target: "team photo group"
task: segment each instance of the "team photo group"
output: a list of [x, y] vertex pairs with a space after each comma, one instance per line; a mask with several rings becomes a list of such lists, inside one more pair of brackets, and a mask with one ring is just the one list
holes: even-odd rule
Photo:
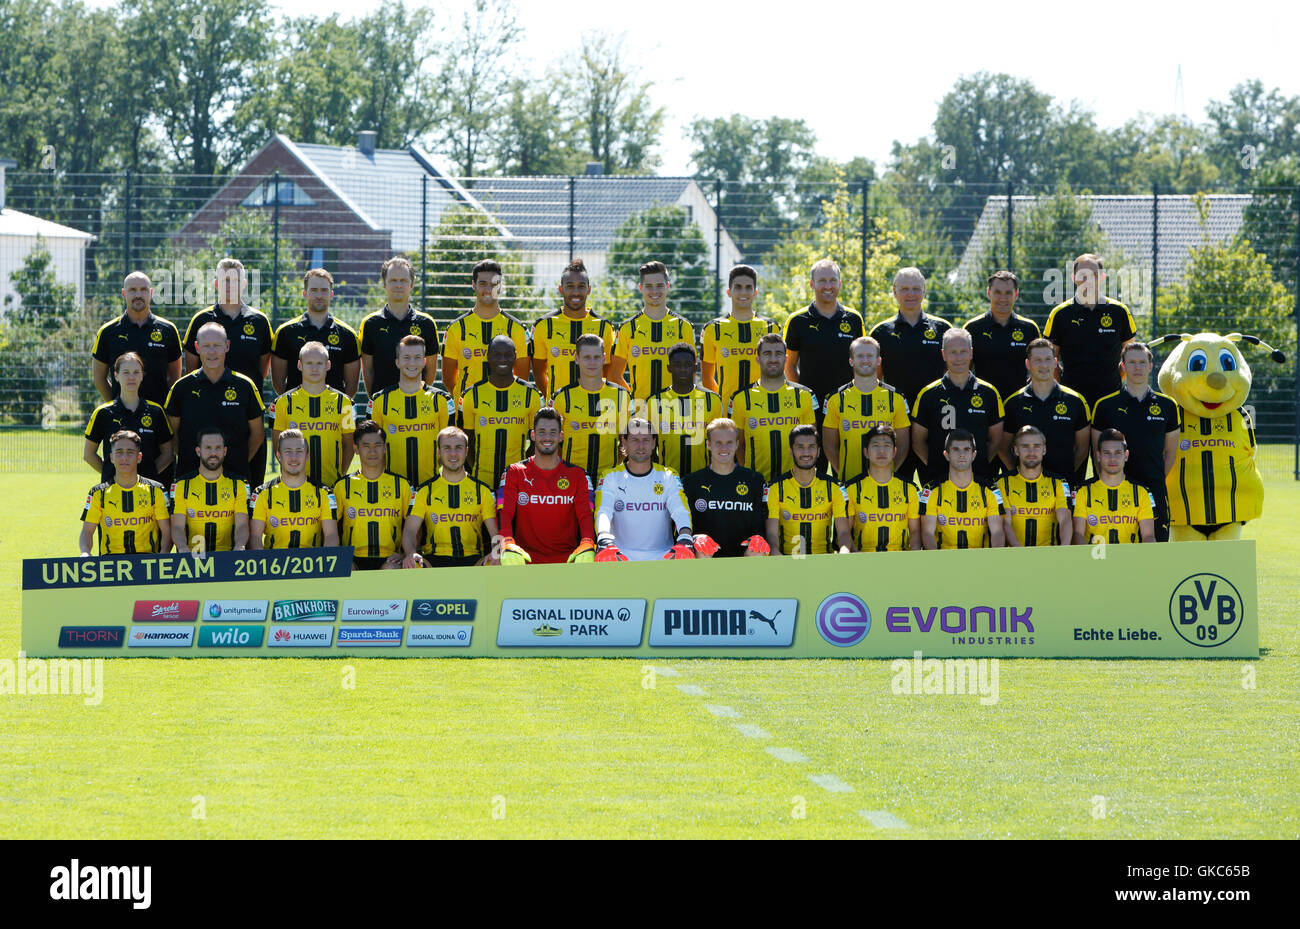
[[[1154, 389], [1153, 355], [1127, 307], [1104, 296], [1103, 257], [1083, 253], [1072, 264], [1075, 293], [1038, 324], [1018, 312], [1019, 281], [1009, 270], [988, 277], [988, 310], [959, 325], [925, 312], [926, 280], [918, 268], [901, 268], [892, 281], [897, 313], [868, 330], [860, 313], [840, 303], [840, 268], [827, 258], [809, 269], [810, 302], [780, 325], [755, 313], [760, 273], [740, 264], [727, 274], [729, 311], [698, 330], [671, 308], [671, 270], [653, 259], [640, 267], [641, 309], [619, 325], [588, 310], [591, 280], [581, 260], [570, 262], [557, 282], [560, 306], [529, 327], [499, 308], [504, 273], [496, 261], [480, 261], [470, 272], [475, 305], [444, 328], [412, 304], [416, 279], [410, 260], [394, 256], [380, 270], [387, 302], [354, 329], [333, 316], [334, 277], [321, 267], [303, 277], [304, 314], [274, 330], [266, 314], [244, 303], [246, 271], [236, 258], [218, 262], [214, 304], [196, 314], [183, 331], [151, 311], [152, 283], [137, 271], [123, 281], [124, 313], [101, 327], [92, 348], [94, 381], [103, 399], [85, 429], [84, 459], [101, 477], [85, 501], [79, 542], [81, 555], [351, 546], [356, 569], [528, 564], [1169, 541], [1171, 523], [1207, 538], [1226, 523], [1216, 508], [1215, 474], [1174, 470], [1185, 419], [1173, 399]], [[1254, 429], [1245, 416], [1221, 445], [1224, 467], [1254, 451]], [[269, 411], [263, 393], [268, 374], [275, 398]]]

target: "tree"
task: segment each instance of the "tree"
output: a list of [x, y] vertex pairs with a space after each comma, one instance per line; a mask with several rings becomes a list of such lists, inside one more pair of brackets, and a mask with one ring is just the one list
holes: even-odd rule
[[53, 259], [44, 239], [38, 236], [35, 245], [25, 257], [20, 268], [10, 273], [10, 282], [17, 296], [6, 296], [3, 328], [0, 332], [0, 371], [8, 383], [6, 412], [21, 424], [34, 425], [43, 422], [48, 379], [58, 361], [44, 350], [48, 341], [76, 318], [76, 286], [58, 283], [53, 266]]
[[401, 148], [432, 132], [445, 114], [437, 90], [437, 77], [430, 69], [436, 53], [433, 10], [425, 7], [408, 8], [399, 0], [385, 0], [379, 9], [358, 21], [359, 45], [365, 79], [365, 87], [358, 115], [358, 127], [377, 131], [377, 145], [388, 148]]
[[1214, 138], [1206, 129], [1174, 115], [1159, 117], [1144, 115], [1130, 120], [1110, 135], [1109, 142], [1113, 171], [1112, 180], [1124, 191], [1132, 193], [1149, 193], [1157, 183], [1165, 193], [1205, 190], [1213, 186], [1219, 175], [1219, 169], [1208, 152]]
[[442, 93], [448, 104], [448, 110], [443, 126], [443, 136], [447, 149], [464, 177], [473, 177], [481, 163], [481, 149], [488, 134], [504, 108], [510, 76], [505, 67], [510, 52], [522, 39], [522, 29], [518, 26], [515, 11], [510, 0], [474, 0], [473, 14], [466, 12], [458, 35], [452, 42], [445, 56], [442, 79]]
[[1244, 185], [1250, 181], [1251, 173], [1257, 166], [1289, 156], [1300, 156], [1300, 97], [1284, 97], [1277, 88], [1267, 92], [1260, 80], [1250, 80], [1237, 85], [1231, 90], [1227, 101], [1213, 101], [1206, 107], [1214, 138], [1211, 153], [1219, 167], [1223, 178]]
[[651, 81], [639, 81], [637, 69], [626, 65], [622, 39], [601, 33], [583, 34], [576, 67], [569, 69], [568, 94], [573, 102], [575, 124], [585, 141], [590, 160], [601, 163], [604, 174], [632, 174], [649, 172], [660, 163], [655, 150], [667, 116], [664, 107], [655, 107], [650, 98]]
[[604, 279], [593, 293], [593, 308], [599, 313], [621, 321], [635, 314], [641, 305], [638, 289], [640, 266], [650, 259], [661, 261], [667, 266], [671, 284], [668, 304], [697, 327], [715, 316], [714, 276], [709, 266], [709, 250], [700, 231], [683, 208], [675, 205], [651, 207], [629, 217], [618, 228], [607, 252], [607, 265]]
[[558, 101], [564, 91], [556, 79], [548, 77], [534, 82], [517, 77], [510, 83], [502, 114], [490, 141], [497, 170], [508, 175], [520, 176], [573, 174], [580, 170], [582, 157], [577, 149], [576, 134], [571, 124], [557, 116], [559, 110]]
[[5, 319], [11, 324], [43, 333], [51, 332], [76, 312], [76, 286], [58, 282], [53, 265], [53, 258], [44, 238], [38, 235], [32, 249], [25, 257], [20, 268], [9, 274], [10, 283], [17, 297], [10, 295], [5, 297]]
[[1296, 231], [1300, 218], [1300, 160], [1295, 155], [1265, 163], [1252, 174], [1251, 200], [1244, 213], [1240, 235], [1251, 243], [1266, 258], [1277, 280], [1294, 295], [1296, 291], [1297, 271]]

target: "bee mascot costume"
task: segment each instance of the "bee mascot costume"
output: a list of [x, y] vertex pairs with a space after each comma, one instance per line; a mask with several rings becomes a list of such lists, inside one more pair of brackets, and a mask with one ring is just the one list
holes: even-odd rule
[[1171, 516], [1171, 541], [1238, 540], [1245, 522], [1262, 515], [1263, 485], [1255, 461], [1256, 438], [1251, 418], [1241, 409], [1251, 387], [1252, 373], [1237, 344], [1262, 345], [1277, 364], [1285, 362], [1284, 354], [1251, 335], [1201, 333], [1165, 335], [1151, 343], [1152, 348], [1171, 342], [1178, 343], [1163, 363], [1158, 376], [1159, 389], [1176, 401], [1183, 414], [1176, 461], [1166, 480]]

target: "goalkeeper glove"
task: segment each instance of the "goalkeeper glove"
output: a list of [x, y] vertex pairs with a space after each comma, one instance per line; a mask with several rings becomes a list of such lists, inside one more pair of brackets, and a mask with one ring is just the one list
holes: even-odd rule
[[597, 537], [596, 545], [598, 550], [594, 558], [594, 562], [605, 562], [628, 561], [627, 557], [615, 545], [613, 534], [604, 534]]
[[531, 558], [527, 551], [518, 545], [512, 537], [503, 537], [501, 542], [500, 565], [525, 565], [531, 563]]
[[711, 557], [719, 551], [720, 545], [707, 534], [696, 534], [693, 539], [693, 547], [698, 557]]
[[744, 545], [747, 549], [747, 553], [751, 555], [770, 555], [771, 551], [770, 546], [766, 539], [762, 536], [756, 534], [745, 541]]
[[672, 560], [681, 559], [694, 559], [696, 555], [693, 545], [693, 537], [690, 529], [680, 529], [675, 544], [663, 558]]
[[596, 547], [592, 540], [584, 538], [567, 559], [568, 563], [591, 563], [595, 560]]

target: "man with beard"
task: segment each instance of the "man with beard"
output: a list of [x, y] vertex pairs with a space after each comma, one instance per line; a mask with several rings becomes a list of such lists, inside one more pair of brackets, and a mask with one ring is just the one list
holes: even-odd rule
[[191, 553], [199, 556], [216, 551], [243, 551], [249, 539], [248, 502], [248, 484], [243, 480], [224, 473], [224, 462], [227, 451], [225, 437], [219, 428], [206, 427], [199, 430], [196, 452], [199, 464], [198, 471], [179, 477], [172, 487], [172, 539], [179, 554]]

